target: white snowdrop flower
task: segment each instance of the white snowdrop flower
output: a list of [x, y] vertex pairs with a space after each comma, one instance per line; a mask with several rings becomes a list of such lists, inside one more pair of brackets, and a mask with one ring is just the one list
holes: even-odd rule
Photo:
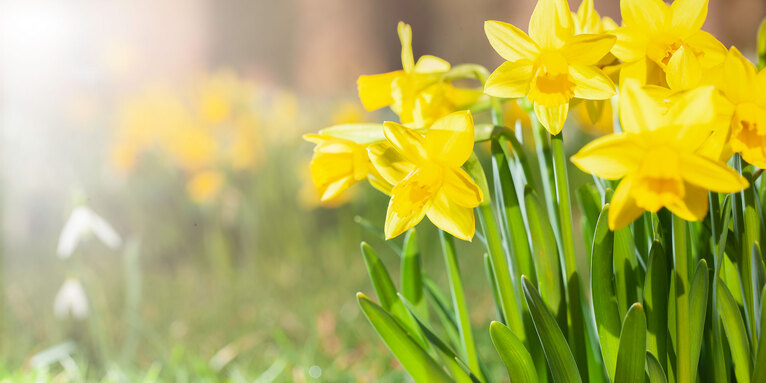
[[78, 279], [70, 277], [66, 279], [56, 296], [54, 302], [54, 315], [60, 319], [64, 319], [70, 316], [75, 319], [82, 320], [88, 316], [89, 308], [88, 300], [82, 285]]
[[119, 235], [108, 222], [87, 207], [83, 206], [79, 206], [74, 209], [63, 228], [59, 238], [57, 252], [59, 257], [63, 259], [69, 258], [77, 247], [81, 240], [91, 233], [107, 246], [113, 249], [117, 249], [121, 245], [122, 241]]

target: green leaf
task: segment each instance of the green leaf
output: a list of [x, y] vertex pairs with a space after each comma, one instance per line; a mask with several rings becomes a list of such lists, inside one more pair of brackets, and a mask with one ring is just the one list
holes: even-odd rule
[[418, 238], [417, 231], [413, 228], [408, 231], [404, 239], [404, 247], [402, 252], [401, 267], [401, 294], [416, 306], [423, 314], [427, 319], [427, 313], [423, 291], [420, 250], [418, 244]]
[[646, 352], [646, 371], [649, 378], [649, 383], [667, 383], [667, 379], [664, 371], [660, 363], [657, 359], [651, 352]]
[[416, 382], [453, 382], [443, 369], [406, 331], [387, 311], [360, 292], [357, 297], [359, 304], [370, 323], [393, 354]]
[[566, 340], [554, 317], [545, 305], [543, 300], [528, 278], [522, 276], [522, 281], [523, 289], [526, 299], [537, 333], [542, 345], [554, 383], [566, 383], [570, 382], [581, 383], [582, 381], [576, 362], [569, 348]]
[[668, 318], [669, 276], [666, 254], [660, 242], [656, 240], [651, 247], [644, 286], [644, 306], [647, 318], [647, 347], [650, 352], [658, 357], [663, 367], [667, 359], [667, 353], [666, 348], [667, 340]]
[[460, 343], [456, 322], [453, 315], [453, 311], [444, 294], [430, 278], [424, 275], [424, 284], [427, 293], [433, 303], [434, 308], [440, 320], [443, 329], [447, 334], [451, 342], [455, 347], [459, 347]]
[[620, 341], [614, 383], [643, 383], [646, 359], [646, 320], [641, 303], [635, 303], [629, 309], [624, 320], [620, 337]]
[[[755, 242], [752, 247], [751, 256], [751, 281], [755, 293], [756, 292], [761, 291], [764, 285], [764, 266], [761, 257], [761, 253], [759, 243]], [[760, 313], [762, 302], [760, 299], [760, 295], [754, 293], [754, 309], [756, 313], [756, 326], [760, 321]]]
[[[755, 361], [752, 379], [753, 382], [766, 382], [766, 305], [762, 305], [760, 313], [760, 336], [758, 342], [758, 346]], [[764, 286], [761, 295], [761, 303], [766, 299], [766, 286]]]
[[408, 331], [418, 341], [420, 345], [427, 349], [424, 335], [420, 331], [414, 320], [404, 306], [397, 294], [397, 291], [387, 270], [375, 251], [366, 243], [362, 241], [361, 248], [362, 252], [369, 275], [376, 293], [383, 309], [393, 314]]
[[563, 286], [560, 261], [554, 233], [544, 208], [537, 195], [531, 188], [527, 187], [525, 191], [525, 202], [529, 227], [529, 235], [531, 239], [536, 264], [537, 282], [541, 296], [549, 309], [553, 310], [553, 315], [561, 322], [561, 317], [565, 315], [563, 293]]
[[606, 370], [610, 379], [614, 380], [619, 346], [619, 336], [621, 329], [621, 325], [615, 292], [613, 266], [613, 239], [614, 233], [608, 228], [608, 219], [609, 203], [602, 208], [598, 219], [592, 245], [591, 268], [591, 292], [595, 317], [600, 341], [601, 351]]
[[689, 302], [690, 306], [689, 314], [690, 322], [690, 335], [691, 345], [690, 349], [691, 365], [691, 377], [697, 376], [697, 371], [701, 348], [703, 340], [703, 332], [706, 318], [706, 314], [708, 293], [708, 270], [706, 261], [703, 259], [699, 261], [691, 286], [691, 290]]
[[747, 333], [743, 319], [738, 306], [729, 290], [724, 283], [719, 282], [718, 291], [718, 295], [719, 311], [731, 352], [731, 357], [734, 364], [735, 375], [738, 383], [746, 383], [750, 382], [751, 370], [751, 356]]
[[510, 378], [513, 383], [538, 383], [538, 378], [534, 363], [530, 354], [519, 339], [506, 326], [499, 322], [493, 321], [490, 325], [490, 335], [495, 348], [503, 361], [509, 374]]
[[577, 189], [576, 196], [582, 215], [581, 219], [583, 231], [584, 241], [586, 245], [587, 254], [592, 254], [592, 241], [596, 228], [597, 222], [601, 209], [601, 198], [597, 189], [593, 184], [587, 183]]

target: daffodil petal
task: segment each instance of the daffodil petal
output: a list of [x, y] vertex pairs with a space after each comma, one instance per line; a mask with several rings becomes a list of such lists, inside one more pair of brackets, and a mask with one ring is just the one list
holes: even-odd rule
[[460, 168], [445, 170], [445, 177], [443, 187], [444, 191], [450, 199], [460, 206], [468, 208], [473, 208], [479, 205], [483, 200], [483, 195], [481, 190], [468, 174]]
[[416, 164], [423, 161], [427, 158], [427, 153], [424, 144], [424, 138], [419, 134], [413, 130], [394, 122], [385, 122], [383, 128], [384, 134], [389, 143], [403, 156], [408, 160]]
[[391, 105], [394, 101], [392, 94], [392, 84], [395, 79], [403, 75], [404, 71], [395, 71], [386, 73], [374, 75], [362, 75], [357, 79], [358, 92], [361, 102], [366, 110], [374, 110]]
[[684, 93], [679, 97], [671, 102], [671, 105], [665, 116], [666, 123], [664, 125], [678, 127], [677, 134], [677, 140], [679, 144], [691, 151], [697, 150], [701, 144], [707, 139], [715, 126], [716, 111], [714, 101], [714, 96], [715, 88], [711, 86], [706, 87], [701, 87]]
[[659, 105], [642, 89], [638, 80], [632, 79], [626, 79], [622, 87], [619, 99], [619, 113], [622, 130], [629, 133], [637, 133], [644, 131], [653, 130], [661, 126], [663, 119], [663, 112]]
[[427, 211], [427, 215], [429, 219], [435, 226], [459, 239], [471, 241], [475, 232], [475, 217], [472, 209], [461, 206], [451, 201], [446, 192], [442, 190], [434, 195], [430, 203]]
[[615, 36], [617, 40], [611, 50], [612, 54], [625, 63], [634, 62], [644, 58], [646, 54], [646, 50], [648, 42], [648, 38], [644, 32], [637, 26], [622, 26], [610, 32]]
[[[756, 77], [754, 88], [757, 89], [766, 89], [766, 67], [760, 71]], [[760, 105], [766, 105], [766, 92], [756, 92], [755, 102]]]
[[703, 31], [697, 31], [683, 41], [694, 50], [704, 53], [698, 57], [701, 65], [703, 69], [710, 69], [722, 63], [725, 58], [727, 51], [724, 45], [710, 33]]
[[541, 123], [551, 135], [555, 135], [560, 133], [566, 120], [568, 112], [569, 104], [567, 103], [552, 107], [548, 107], [535, 103], [534, 108], [535, 113]]
[[457, 168], [463, 165], [468, 159], [473, 150], [474, 140], [474, 128], [473, 119], [470, 111], [458, 111], [445, 116], [434, 122], [427, 132], [425, 138], [425, 147], [429, 159], [435, 160], [450, 167]]
[[389, 183], [394, 185], [400, 182], [410, 173], [415, 169], [415, 164], [409, 161], [387, 142], [379, 142], [368, 146], [367, 149], [370, 160], [376, 171], [380, 174], [381, 178]]
[[601, 70], [594, 66], [571, 64], [569, 67], [569, 72], [575, 84], [574, 95], [577, 98], [591, 100], [604, 100], [610, 98], [616, 94], [616, 89], [614, 84], [610, 78], [604, 74]]
[[401, 57], [403, 70], [407, 73], [412, 73], [414, 69], [414, 60], [412, 48], [412, 33], [410, 25], [400, 21], [397, 28], [400, 41], [402, 47], [401, 52]]
[[572, 36], [574, 32], [574, 24], [569, 6], [567, 0], [538, 0], [535, 8], [532, 14], [529, 25], [529, 36], [543, 48], [561, 48]]
[[528, 60], [506, 61], [491, 74], [485, 83], [484, 92], [491, 96], [506, 98], [517, 98], [526, 96], [529, 90], [533, 74], [533, 63]]
[[711, 160], [695, 154], [680, 155], [680, 165], [683, 178], [689, 183], [708, 190], [721, 193], [731, 193], [740, 191], [748, 186], [748, 181], [735, 171], [722, 163]]
[[728, 99], [734, 103], [739, 103], [753, 100], [756, 96], [756, 91], [757, 87], [756, 80], [757, 75], [755, 66], [743, 56], [736, 47], [732, 47], [725, 58], [723, 65], [723, 75], [721, 79], [720, 87]]
[[569, 40], [563, 48], [562, 53], [570, 64], [594, 65], [610, 52], [617, 39], [614, 35], [606, 34], [582, 34], [576, 36]]
[[702, 67], [697, 57], [690, 49], [686, 49], [682, 46], [674, 52], [667, 64], [666, 70], [666, 81], [671, 90], [679, 91], [689, 89], [697, 86], [700, 82], [702, 78]]
[[601, 20], [595, 9], [593, 0], [583, 0], [580, 5], [574, 17], [576, 21], [575, 25], [576, 29], [575, 33], [597, 33]]
[[669, 11], [668, 6], [661, 0], [620, 0], [620, 8], [622, 17], [623, 25], [634, 27], [646, 28], [651, 31], [658, 31], [664, 24]]
[[491, 45], [499, 55], [508, 61], [515, 61], [524, 59], [529, 60], [534, 60], [540, 50], [538, 46], [528, 35], [518, 28], [510, 24], [498, 21], [491, 20], [484, 23], [484, 27], [485, 33]]
[[327, 202], [333, 200], [339, 196], [352, 185], [356, 182], [352, 177], [345, 177], [337, 181], [332, 182], [324, 187], [324, 190], [320, 190], [321, 196], [320, 198], [321, 202]]
[[684, 198], [668, 204], [667, 208], [676, 215], [687, 221], [700, 221], [706, 216], [708, 209], [708, 193], [706, 189], [698, 187], [687, 182], [684, 188], [685, 189]]
[[624, 133], [616, 133], [596, 139], [585, 146], [570, 159], [578, 168], [587, 173], [593, 174], [601, 178], [612, 180], [619, 179], [635, 171], [640, 165], [646, 151], [639, 141], [632, 139], [631, 135]]
[[615, 231], [624, 228], [641, 215], [644, 210], [637, 206], [634, 198], [631, 193], [631, 187], [633, 182], [631, 177], [626, 177], [618, 185], [612, 197], [610, 204], [608, 219], [610, 230]]
[[689, 33], [700, 29], [704, 25], [708, 10], [708, 0], [674, 0], [670, 7], [671, 17], [671, 29], [679, 31]]
[[423, 186], [427, 186], [431, 180], [427, 176], [421, 169], [416, 169], [392, 188], [390, 201], [388, 206], [384, 230], [386, 239], [391, 239], [410, 229], [419, 223], [425, 215], [432, 195], [426, 192], [422, 192]]
[[424, 73], [422, 74], [435, 73], [446, 72], [451, 68], [450, 63], [438, 57], [429, 55], [425, 55], [420, 57], [414, 67], [414, 71], [417, 73]]

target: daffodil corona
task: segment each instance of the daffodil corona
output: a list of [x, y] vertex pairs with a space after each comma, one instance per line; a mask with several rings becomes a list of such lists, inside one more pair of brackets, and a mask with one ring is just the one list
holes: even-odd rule
[[306, 134], [303, 139], [316, 144], [310, 166], [312, 179], [319, 192], [321, 201], [325, 202], [336, 198], [353, 184], [366, 178], [371, 170], [374, 171], [370, 164], [365, 147], [350, 140], [329, 136], [314, 134]]
[[425, 215], [438, 227], [458, 238], [470, 241], [475, 233], [475, 219], [472, 209], [483, 201], [482, 191], [461, 167], [467, 161], [473, 150], [474, 138], [474, 128], [472, 116], [467, 110], [452, 113], [437, 120], [423, 136], [400, 124], [389, 122], [384, 123], [384, 133], [390, 146], [378, 144], [369, 146], [369, 156], [381, 176], [393, 186], [385, 223], [385, 235], [388, 240], [417, 225]]
[[609, 214], [609, 225], [612, 230], [620, 229], [634, 220], [644, 211], [655, 212], [665, 207], [681, 218], [691, 221], [701, 220], [708, 213], [707, 190], [723, 193], [737, 192], [748, 186], [747, 181], [735, 171], [724, 164], [702, 156], [697, 151], [710, 133], [710, 121], [715, 118], [715, 113], [709, 106], [712, 101], [714, 87], [699, 88], [685, 94], [665, 111], [640, 86], [637, 80], [629, 80], [623, 85], [620, 101], [620, 118], [624, 132], [603, 137], [588, 144], [572, 157], [572, 162], [584, 171], [609, 180], [622, 179], [612, 198]]
[[486, 81], [484, 90], [486, 94], [497, 97], [510, 98], [526, 97], [533, 103], [536, 115], [546, 129], [552, 134], [557, 134], [561, 131], [568, 113], [569, 103], [573, 98], [593, 100], [605, 100], [616, 94], [614, 83], [596, 66], [610, 51], [616, 40], [614, 36], [606, 34], [575, 34], [573, 18], [567, 0], [539, 0], [531, 17], [528, 35], [513, 25], [497, 21], [486, 21], [485, 32], [493, 48], [507, 61], [497, 68]]

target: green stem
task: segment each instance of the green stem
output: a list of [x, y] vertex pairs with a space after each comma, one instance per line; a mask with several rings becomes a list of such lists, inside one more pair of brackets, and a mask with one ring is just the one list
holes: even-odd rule
[[541, 124], [534, 113], [530, 113], [530, 119], [531, 119], [537, 147], [538, 162], [545, 200], [546, 206], [552, 227], [559, 247], [563, 248], [560, 232], [559, 225], [558, 211], [555, 206], [556, 197], [555, 194], [555, 177], [553, 161], [549, 139], [550, 136]]
[[[750, 339], [756, 339], [755, 302], [755, 294], [758, 294], [752, 283], [751, 275], [752, 275], [751, 251], [754, 244], [758, 239], [759, 229], [759, 224], [755, 202], [752, 186], [747, 189], [735, 194], [735, 207], [736, 226], [739, 230], [738, 235], [740, 239], [741, 247], [741, 252], [739, 260], [740, 274], [740, 278], [742, 289], [746, 326]], [[743, 168], [741, 156], [738, 154], [734, 156], [735, 168], [750, 182], [752, 182], [752, 167], [748, 166]], [[757, 345], [751, 345], [754, 353]]]
[[576, 265], [574, 245], [574, 234], [569, 186], [563, 140], [563, 132], [552, 137], [552, 147], [555, 183], [557, 196], [559, 224], [562, 246], [563, 244], [562, 252], [564, 256], [564, 263], [566, 270], [566, 281], [569, 282], [571, 277], [576, 273]]
[[443, 231], [439, 230], [441, 242], [447, 268], [450, 288], [452, 295], [455, 314], [457, 321], [459, 334], [462, 345], [462, 355], [468, 363], [470, 370], [483, 381], [486, 379], [482, 376], [469, 317], [460, 271], [455, 249], [454, 238]]
[[487, 181], [484, 171], [475, 154], [474, 152], [464, 166], [465, 169], [481, 189], [485, 200], [477, 207], [479, 220], [481, 227], [486, 239], [488, 251], [498, 290], [496, 294], [500, 299], [499, 305], [506, 323], [522, 342], [526, 341], [523, 324], [518, 303], [514, 292], [509, 264], [503, 249], [500, 233], [491, 203], [491, 199]]
[[686, 222], [678, 216], [673, 215], [672, 227], [673, 237], [673, 256], [675, 276], [676, 318], [676, 345], [677, 375], [676, 382], [692, 382], [691, 376], [691, 342], [689, 328], [690, 319], [689, 314], [689, 272], [687, 244], [687, 237]]

